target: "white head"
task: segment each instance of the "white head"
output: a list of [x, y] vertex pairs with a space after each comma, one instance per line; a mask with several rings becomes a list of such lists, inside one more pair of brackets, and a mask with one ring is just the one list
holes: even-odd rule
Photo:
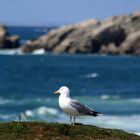
[[64, 86], [63, 86], [59, 88], [60, 89], [54, 92], [56, 94], [60, 94], [65, 96], [69, 96], [70, 95], [70, 91], [68, 87]]

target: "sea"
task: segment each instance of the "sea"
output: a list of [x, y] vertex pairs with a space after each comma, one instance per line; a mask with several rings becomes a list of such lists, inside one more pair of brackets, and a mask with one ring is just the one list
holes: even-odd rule
[[[138, 134], [140, 135], [140, 57], [132, 56], [117, 56], [95, 55], [92, 54], [72, 55], [65, 54], [61, 55], [48, 53], [36, 54], [22, 54], [8, 53], [13, 50], [0, 50], [0, 74], [1, 72], [0, 81], [0, 122], [21, 121], [35, 121], [52, 122], [69, 123], [69, 116], [63, 113], [59, 107], [58, 102], [58, 95], [52, 94], [62, 86], [67, 86], [70, 88], [72, 97], [102, 113], [99, 117], [85, 116], [79, 116], [75, 119], [77, 123], [95, 125], [100, 127], [122, 129], [128, 132]], [[27, 40], [36, 38], [46, 33], [56, 27], [9, 27], [10, 34], [19, 34], [21, 37], [21, 44], [24, 44]]]

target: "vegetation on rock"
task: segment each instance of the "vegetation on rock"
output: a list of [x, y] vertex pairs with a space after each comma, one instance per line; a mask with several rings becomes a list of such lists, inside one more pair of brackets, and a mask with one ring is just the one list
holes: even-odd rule
[[124, 132], [125, 131], [113, 129], [108, 129], [100, 128], [95, 126], [87, 125], [81, 125], [81, 124], [73, 125], [54, 123], [34, 122], [9, 122], [7, 123], [0, 123], [0, 140], [64, 140], [62, 139], [67, 140], [140, 140], [140, 137], [136, 135]]

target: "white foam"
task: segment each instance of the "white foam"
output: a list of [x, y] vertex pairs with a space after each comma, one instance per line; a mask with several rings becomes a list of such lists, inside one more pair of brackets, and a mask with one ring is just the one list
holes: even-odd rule
[[140, 136], [140, 132], [136, 132], [135, 134]]
[[0, 119], [6, 120], [10, 120], [8, 119], [15, 117], [15, 114], [0, 114]]
[[38, 50], [35, 50], [31, 53], [35, 55], [45, 54], [45, 49], [36, 49]]
[[[94, 125], [105, 128], [108, 128], [121, 129], [128, 132], [133, 133], [137, 133], [139, 136], [140, 128], [140, 115], [121, 116], [109, 115], [102, 115], [98, 117], [86, 116], [80, 116], [76, 117], [76, 122], [90, 125]], [[63, 113], [59, 113], [57, 118], [55, 117], [50, 121], [55, 121], [63, 123], [68, 123], [69, 121], [69, 116], [67, 116], [67, 115]]]
[[118, 99], [121, 98], [117, 95], [113, 95], [113, 96], [105, 94], [106, 95], [102, 95], [99, 97], [103, 100], [114, 99]]
[[[102, 115], [98, 117], [84, 116], [80, 116], [76, 117], [76, 122], [77, 122], [85, 124], [95, 125], [106, 128], [110, 128], [123, 129], [123, 130], [128, 132], [135, 133], [139, 134], [140, 130], [140, 115], [128, 115], [124, 116], [114, 115]], [[44, 106], [41, 106], [32, 110], [26, 110], [25, 112], [26, 116], [25, 120], [31, 119], [32, 120], [36, 119], [46, 121], [55, 122], [68, 123], [69, 121], [69, 116], [65, 114], [62, 112], [58, 113], [60, 112], [55, 108], [52, 108]]]
[[99, 76], [98, 73], [91, 73], [81, 76], [81, 78], [95, 78]]
[[1, 49], [0, 51], [0, 55], [14, 55], [21, 54], [21, 53], [20, 49]]
[[101, 98], [102, 100], [106, 100], [110, 98], [110, 96], [108, 95], [102, 95]]
[[40, 115], [44, 115], [49, 114], [56, 115], [58, 113], [57, 109], [45, 107], [46, 106], [42, 106], [38, 108], [37, 107], [36, 112]]
[[33, 117], [34, 115], [34, 113], [30, 110], [26, 110], [25, 113], [26, 116], [29, 117]]
[[[0, 51], [0, 55], [26, 55], [22, 52], [21, 48], [17, 49], [1, 49]], [[36, 55], [45, 54], [45, 49], [36, 49], [38, 50], [34, 50], [31, 54]]]
[[55, 116], [58, 114], [58, 110], [54, 108], [50, 108], [45, 106], [41, 106], [32, 110], [26, 110], [26, 111], [21, 113], [21, 119], [28, 120], [28, 119], [37, 118], [42, 119], [43, 116], [43, 120], [49, 119], [48, 118], [48, 117], [52, 118], [50, 117]]
[[132, 98], [134, 99], [130, 99], [130, 102], [136, 103], [140, 103], [140, 98]]
[[140, 132], [140, 115], [134, 115], [126, 116], [122, 116], [106, 115], [102, 115], [102, 116], [94, 118], [90, 117], [81, 117], [77, 120], [81, 120], [79, 121], [86, 124], [91, 124], [106, 128], [110, 128], [123, 129], [125, 131], [134, 133], [136, 132]]
[[14, 101], [9, 99], [5, 99], [1, 97], [0, 98], [0, 105], [7, 104], [15, 102]]

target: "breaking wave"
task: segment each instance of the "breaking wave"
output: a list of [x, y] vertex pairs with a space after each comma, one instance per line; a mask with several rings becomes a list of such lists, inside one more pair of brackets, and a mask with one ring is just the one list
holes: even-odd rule
[[82, 122], [86, 124], [91, 124], [106, 128], [112, 128], [123, 129], [125, 131], [133, 133], [140, 133], [140, 125], [139, 127], [140, 121], [140, 115], [132, 115], [124, 116], [108, 115], [103, 115], [101, 116], [96, 118], [86, 117], [82, 117], [79, 119], [81, 123]]
[[0, 49], [0, 55], [21, 55], [22, 53], [20, 49]]
[[[27, 55], [25, 54], [20, 50], [22, 49], [1, 49], [0, 51], [0, 55]], [[34, 50], [31, 54], [32, 55], [38, 55], [45, 54], [46, 53], [44, 49], [36, 49], [38, 50]]]
[[37, 55], [45, 54], [45, 52], [46, 54], [45, 49], [36, 49], [38, 50], [34, 50], [32, 54]]
[[99, 97], [103, 100], [116, 99], [120, 99], [120, 96], [116, 95], [110, 95], [104, 94], [106, 95], [102, 95]]
[[[78, 116], [76, 119], [77, 122], [87, 124], [96, 125], [101, 127], [110, 128], [116, 128], [125, 130], [125, 131], [139, 134], [140, 130], [140, 125], [139, 127], [140, 121], [139, 106], [140, 102], [140, 98], [128, 98], [126, 99], [116, 95], [109, 95], [105, 94], [107, 95], [103, 95], [96, 97], [93, 98], [89, 97], [80, 97], [82, 96], [76, 97], [76, 98], [82, 102], [90, 106], [97, 108], [102, 111], [104, 115], [95, 118], [88, 116]], [[20, 99], [12, 99], [0, 97], [0, 103], [1, 107], [3, 106], [8, 106], [12, 109], [14, 110], [15, 108], [14, 115], [12, 112], [10, 115], [9, 109], [6, 107], [8, 111], [3, 112], [3, 110], [0, 111], [0, 121], [18, 121], [19, 119], [19, 115], [21, 116], [21, 120], [24, 121], [42, 121], [55, 122], [68, 123], [69, 119], [69, 116], [68, 116], [62, 112], [58, 106], [57, 99], [58, 98], [37, 98], [31, 99], [25, 98], [18, 100]], [[109, 115], [111, 114], [106, 113], [106, 111], [113, 112], [117, 112], [118, 110], [117, 111], [118, 106], [120, 108], [125, 108], [126, 106], [126, 109], [122, 110], [119, 109], [120, 114], [115, 114]], [[128, 105], [132, 107], [126, 112], [130, 111], [130, 114], [123, 114], [123, 112], [127, 109]], [[110, 107], [110, 109], [106, 110], [106, 107]], [[131, 111], [135, 109], [135, 112], [131, 112]]]
[[[98, 127], [110, 128], [123, 129], [123, 130], [128, 132], [135, 133], [139, 134], [140, 132], [140, 125], [139, 127], [140, 121], [140, 115], [129, 115], [125, 116], [117, 115], [119, 116], [113, 115], [102, 115], [100, 116], [95, 118], [88, 116], [79, 116], [76, 118], [76, 122], [86, 124], [100, 126]], [[51, 108], [43, 106], [41, 106], [33, 110], [26, 110], [26, 111], [22, 113], [22, 117], [23, 121], [28, 120], [40, 120], [44, 121], [55, 122], [68, 123], [69, 121], [69, 116], [60, 111], [55, 108]], [[133, 121], [134, 120], [136, 121]]]
[[12, 120], [17, 116], [15, 114], [0, 114], [0, 120], [6, 121], [8, 120]]
[[30, 110], [28, 109], [21, 113], [20, 112], [21, 120], [25, 121], [26, 120], [38, 120], [36, 119], [40, 120], [45, 121], [50, 121], [54, 119], [55, 117], [56, 119], [59, 113], [59, 111], [57, 109], [49, 107], [44, 106], [40, 106], [32, 110]]

